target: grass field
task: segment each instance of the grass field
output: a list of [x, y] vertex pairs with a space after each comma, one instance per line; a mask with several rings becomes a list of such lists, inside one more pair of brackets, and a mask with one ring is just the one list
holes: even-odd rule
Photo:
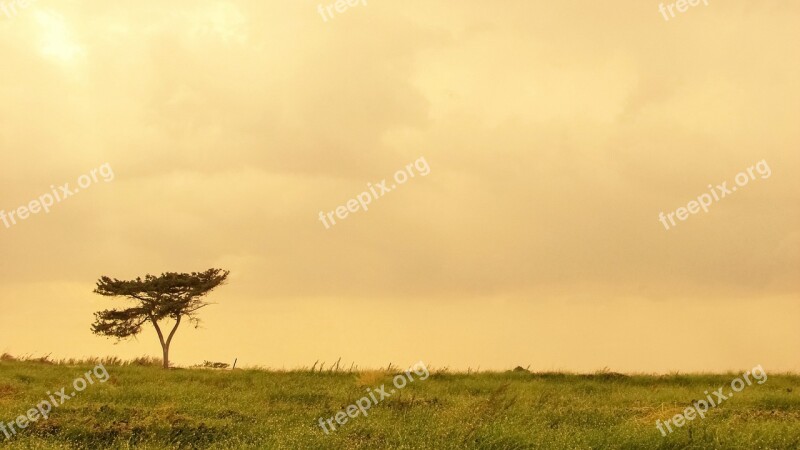
[[[145, 449], [194, 448], [313, 449], [317, 448], [488, 449], [581, 449], [604, 448], [637, 449], [729, 448], [744, 449], [796, 449], [800, 444], [800, 376], [770, 374], [765, 384], [752, 384], [732, 398], [664, 438], [655, 426], [656, 419], [667, 420], [718, 387], [726, 386], [741, 373], [707, 375], [631, 376], [609, 373], [586, 375], [516, 371], [472, 374], [432, 372], [426, 380], [417, 379], [369, 409], [367, 417], [359, 415], [326, 436], [317, 419], [328, 418], [382, 384], [391, 386], [393, 372], [346, 372], [177, 369], [166, 371], [149, 365], [107, 365], [108, 382], [93, 384], [51, 412], [47, 420], [39, 419], [0, 444], [3, 448], [141, 448]], [[9, 423], [64, 386], [70, 392], [73, 380], [95, 367], [94, 363], [60, 364], [8, 360], [0, 362], [0, 421]]]

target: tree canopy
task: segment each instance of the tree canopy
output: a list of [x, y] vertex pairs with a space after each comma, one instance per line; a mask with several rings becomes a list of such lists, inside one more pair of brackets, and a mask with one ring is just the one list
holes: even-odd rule
[[[112, 309], [95, 312], [95, 320], [91, 328], [94, 334], [114, 338], [121, 340], [138, 335], [141, 331], [143, 325], [149, 322], [153, 325], [158, 335], [164, 355], [164, 367], [168, 367], [169, 346], [178, 327], [184, 317], [197, 327], [200, 322], [197, 312], [210, 304], [204, 299], [212, 290], [224, 283], [227, 279], [229, 271], [213, 268], [203, 272], [181, 273], [167, 272], [159, 276], [147, 275], [143, 278], [139, 277], [134, 280], [121, 280], [104, 276], [98, 280], [94, 292], [100, 295], [111, 297], [125, 297], [136, 302], [133, 306], [123, 309]], [[169, 318], [175, 321], [173, 329], [165, 339], [158, 322]]]

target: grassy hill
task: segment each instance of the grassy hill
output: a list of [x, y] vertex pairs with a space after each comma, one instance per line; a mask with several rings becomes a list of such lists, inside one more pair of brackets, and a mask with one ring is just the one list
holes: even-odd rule
[[[178, 369], [167, 371], [149, 365], [104, 361], [105, 374], [97, 369], [97, 361], [54, 364], [46, 362], [6, 360], [0, 362], [0, 421], [7, 424], [52, 395], [64, 404], [52, 409], [46, 421], [40, 417], [7, 439], [0, 430], [0, 447], [15, 449], [84, 448], [219, 448], [286, 449], [313, 448], [560, 449], [622, 448], [629, 449], [798, 448], [800, 442], [800, 376], [772, 373], [763, 384], [753, 383], [732, 397], [664, 437], [655, 426], [656, 420], [667, 420], [720, 387], [727, 387], [739, 374], [646, 376], [603, 373], [588, 375], [518, 371], [473, 374], [432, 372], [426, 377], [421, 373], [396, 371], [347, 372]], [[370, 394], [380, 401], [340, 426], [334, 421], [337, 414]], [[88, 373], [93, 379], [82, 392], [75, 392], [73, 380]], [[412, 377], [402, 389], [395, 389], [393, 376]], [[332, 418], [337, 430], [324, 432], [319, 421]], [[63, 386], [69, 399], [59, 399], [57, 393]], [[375, 395], [383, 383], [387, 399]]]

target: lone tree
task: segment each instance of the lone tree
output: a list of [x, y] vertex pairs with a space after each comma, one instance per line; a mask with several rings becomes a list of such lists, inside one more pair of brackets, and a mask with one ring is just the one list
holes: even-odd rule
[[[127, 281], [119, 280], [104, 276], [99, 279], [94, 292], [103, 296], [116, 297], [124, 297], [136, 301], [136, 305], [126, 309], [105, 310], [94, 313], [95, 321], [91, 328], [94, 334], [114, 338], [121, 340], [138, 335], [145, 323], [150, 322], [156, 330], [163, 352], [163, 368], [169, 368], [169, 351], [172, 340], [184, 316], [197, 328], [200, 322], [196, 312], [209, 304], [203, 298], [214, 289], [226, 281], [230, 271], [212, 268], [204, 272], [180, 273], [164, 273], [158, 277], [148, 274], [143, 278]], [[158, 322], [169, 319], [174, 320], [173, 328], [165, 339]]]

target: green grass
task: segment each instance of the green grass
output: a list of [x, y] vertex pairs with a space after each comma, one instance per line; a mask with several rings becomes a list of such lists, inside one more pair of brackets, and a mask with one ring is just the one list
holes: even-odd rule
[[[427, 380], [416, 380], [370, 409], [367, 417], [358, 416], [327, 436], [318, 425], [318, 417], [328, 418], [366, 394], [366, 387], [391, 386], [391, 375], [384, 372], [351, 373], [331, 372], [179, 369], [166, 371], [150, 366], [108, 364], [109, 382], [91, 386], [54, 410], [48, 420], [35, 422], [8, 441], [0, 432], [0, 446], [13, 449], [82, 448], [164, 448], [395, 449], [590, 449], [595, 448], [640, 449], [730, 448], [743, 449], [792, 449], [800, 447], [800, 376], [771, 374], [765, 384], [747, 386], [742, 392], [664, 438], [655, 427], [656, 419], [666, 420], [716, 388], [727, 385], [740, 374], [646, 376], [603, 373], [592, 375], [517, 372], [466, 374], [432, 373]], [[91, 369], [93, 364], [53, 364], [29, 361], [0, 361], [0, 421], [9, 422], [47, 397], [44, 393], [66, 387], [70, 393], [72, 380]]]

